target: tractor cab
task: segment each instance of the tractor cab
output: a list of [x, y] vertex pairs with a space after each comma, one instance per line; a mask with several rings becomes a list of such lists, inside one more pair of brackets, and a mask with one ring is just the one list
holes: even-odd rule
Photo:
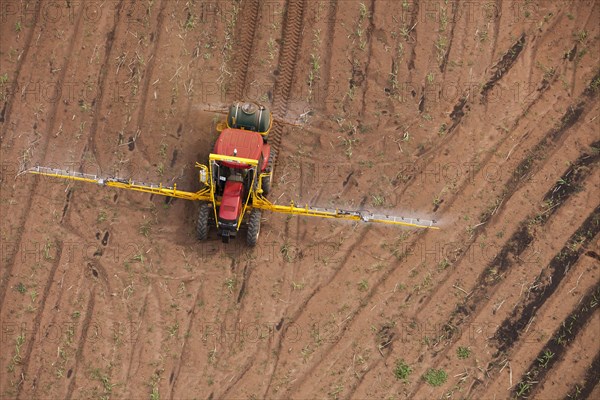
[[[253, 103], [246, 103], [254, 106], [249, 108], [240, 106], [238, 112], [247, 116], [246, 121], [235, 116], [236, 109], [232, 105], [233, 121], [228, 116], [227, 127], [222, 130], [216, 142], [212, 153], [209, 157], [210, 182], [206, 182], [212, 189], [214, 217], [219, 235], [225, 243], [235, 237], [244, 218], [248, 205], [252, 205], [252, 199], [257, 195], [265, 195], [269, 192], [271, 176], [270, 172], [272, 158], [270, 145], [266, 143], [264, 134], [268, 134], [269, 125], [263, 125], [265, 114], [270, 125], [270, 113], [265, 108], [261, 109]], [[199, 238], [205, 237], [203, 225], [206, 212], [201, 208], [198, 225], [203, 229], [198, 228]], [[250, 224], [260, 224], [260, 210], [254, 210], [249, 213]], [[257, 113], [255, 123], [249, 120], [250, 111]], [[253, 245], [259, 233], [256, 226], [256, 238], [251, 239], [249, 235], [248, 244]], [[244, 125], [247, 129], [240, 129], [240, 120]]]

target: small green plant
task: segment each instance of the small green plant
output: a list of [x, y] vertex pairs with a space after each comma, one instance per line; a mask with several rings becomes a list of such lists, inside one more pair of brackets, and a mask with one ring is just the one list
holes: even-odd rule
[[166, 157], [168, 146], [166, 143], [161, 143], [159, 150], [159, 155], [164, 158], [165, 157]]
[[20, 21], [17, 21], [15, 24], [15, 32], [20, 33], [22, 29], [22, 25]]
[[140, 225], [139, 229], [139, 233], [147, 237], [149, 236], [151, 229], [151, 222], [150, 220], [146, 220], [145, 222]]
[[365, 278], [358, 283], [358, 287], [359, 291], [367, 291], [369, 286], [368, 282]]
[[184, 24], [184, 29], [187, 31], [192, 30], [195, 26], [196, 20], [195, 22], [195, 17], [192, 13], [188, 13], [188, 16]]
[[382, 206], [385, 202], [385, 198], [381, 195], [373, 195], [372, 198], [372, 202], [373, 206]]
[[361, 22], [362, 21], [367, 17], [369, 16], [369, 12], [367, 7], [364, 3], [360, 3], [360, 14], [359, 18]]
[[405, 359], [400, 359], [396, 361], [396, 362], [394, 370], [394, 375], [397, 380], [402, 380], [406, 382], [408, 381], [408, 377], [412, 372], [412, 368], [403, 360]]
[[450, 264], [449, 260], [447, 258], [443, 258], [438, 264], [438, 270], [441, 271], [445, 270]]
[[38, 294], [37, 290], [34, 288], [32, 288], [29, 293], [33, 304], [34, 302], [35, 304], [36, 297], [37, 299]]
[[575, 33], [576, 40], [582, 43], [586, 40], [588, 36], [588, 32], [585, 30], [581, 30]]
[[97, 217], [97, 222], [100, 223], [106, 221], [108, 217], [107, 213], [104, 211], [100, 211]]
[[445, 135], [447, 131], [447, 127], [446, 123], [442, 123], [438, 131], [438, 136], [442, 137], [443, 136]]
[[73, 319], [77, 319], [79, 318], [81, 314], [80, 311], [76, 311], [72, 313], [72, 317]]
[[15, 287], [15, 288], [18, 292], [22, 294], [26, 293], [27, 289], [25, 285], [21, 282], [19, 282]]
[[173, 325], [167, 327], [167, 332], [169, 333], [170, 337], [174, 337], [177, 335], [179, 328], [179, 324], [177, 320]]
[[269, 59], [273, 61], [277, 54], [277, 47], [276, 42], [274, 38], [269, 38], [268, 42], [267, 43], [268, 47]]
[[429, 72], [426, 77], [427, 83], [432, 84], [434, 81], [435, 76], [434, 75], [432, 72]]
[[79, 103], [80, 109], [82, 112], [87, 112], [91, 110], [91, 105], [83, 101], [82, 101]]
[[548, 362], [554, 357], [554, 353], [549, 350], [546, 350], [541, 357], [537, 359], [537, 360], [541, 367], [547, 368]]
[[441, 369], [435, 369], [431, 368], [423, 375], [423, 379], [430, 385], [436, 387], [443, 385], [447, 380], [448, 377], [446, 372]]
[[457, 355], [459, 359], [466, 359], [470, 357], [471, 353], [471, 349], [468, 347], [459, 346], [457, 350]]
[[153, 400], [160, 400], [160, 395], [157, 387], [153, 387], [150, 395], [150, 399]]
[[281, 253], [285, 261], [289, 263], [293, 261], [294, 257], [292, 249], [288, 242], [283, 243], [280, 248], [280, 253]]
[[1, 75], [0, 76], [0, 86], [2, 86], [8, 82], [8, 75], [9, 74], [5, 73]]
[[233, 278], [227, 278], [225, 281], [225, 286], [229, 291], [231, 294], [235, 288], [237, 283], [235, 277], [231, 277]]
[[520, 382], [517, 387], [517, 391], [516, 393], [517, 397], [524, 397], [527, 392], [531, 389], [531, 384], [528, 382]]

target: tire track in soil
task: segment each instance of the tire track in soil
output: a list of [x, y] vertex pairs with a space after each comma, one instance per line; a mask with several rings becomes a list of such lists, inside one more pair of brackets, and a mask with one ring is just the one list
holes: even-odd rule
[[40, 329], [41, 321], [51, 287], [54, 283], [54, 279], [62, 256], [63, 245], [62, 241], [58, 241], [57, 251], [54, 262], [52, 264], [50, 271], [41, 299], [38, 309], [39, 310], [34, 319], [31, 340], [27, 340], [27, 345], [24, 357], [22, 358], [21, 365], [22, 365], [20, 374], [21, 378], [16, 396], [17, 400], [20, 398], [23, 385], [27, 378], [27, 372], [31, 355], [33, 351], [34, 343]]
[[[263, 398], [268, 398], [268, 394], [274, 377], [274, 373], [277, 369], [279, 363], [283, 340], [286, 337], [288, 328], [293, 325], [306, 310], [307, 305], [316, 295], [327, 287], [331, 283], [336, 280], [337, 276], [342, 273], [343, 267], [350, 259], [352, 255], [352, 250], [344, 252], [344, 256], [340, 263], [340, 267], [324, 282], [320, 283], [297, 307], [293, 314], [286, 319], [288, 323], [283, 323], [280, 334], [274, 349], [272, 352], [275, 358], [273, 369], [272, 368], [273, 373], [270, 374], [268, 384], [264, 394], [263, 393]], [[368, 232], [372, 229], [370, 225], [366, 226], [362, 235], [359, 235], [358, 239], [348, 248], [351, 249], [359, 247], [362, 242], [369, 238]], [[310, 368], [303, 376], [296, 380], [298, 383], [287, 390], [289, 392], [293, 392], [293, 388], [301, 384], [307, 377], [307, 376], [316, 366]]]
[[494, 13], [490, 16], [494, 19], [494, 23], [493, 32], [494, 32], [490, 56], [492, 62], [495, 58], [495, 52], [499, 35], [501, 23], [502, 11], [502, 0], [495, 0], [494, 7]]
[[[145, 77], [144, 77], [140, 100], [140, 106], [137, 123], [137, 128], [141, 133], [145, 118], [146, 106], [150, 82], [154, 68], [156, 51], [158, 47], [163, 29], [162, 29], [164, 21], [164, 11], [169, 0], [162, 0], [160, 6], [159, 12], [157, 16], [156, 29], [156, 34], [154, 38], [152, 51], [149, 52], [150, 56], [149, 57], [147, 69], [144, 73]], [[146, 159], [150, 162], [152, 159], [146, 150], [146, 146], [139, 146], [139, 148]], [[141, 136], [136, 139], [136, 141], [140, 140]], [[143, 143], [143, 137], [140, 143]]]
[[448, 43], [448, 45], [442, 59], [442, 61], [439, 66], [440, 70], [443, 76], [445, 82], [445, 72], [448, 61], [449, 55], [451, 51], [454, 37], [454, 31], [457, 24], [456, 23], [458, 12], [454, 12], [453, 14], [450, 32]]
[[361, 107], [359, 118], [361, 118], [364, 116], [366, 108], [366, 96], [368, 91], [369, 83], [369, 69], [371, 62], [372, 55], [373, 41], [372, 36], [375, 29], [374, 17], [375, 11], [375, 0], [371, 0], [368, 18], [369, 22], [367, 30], [365, 34], [369, 43], [367, 54], [367, 58], [364, 75], [365, 77], [365, 81], [362, 92]]
[[[286, 13], [284, 17], [285, 24], [282, 28], [282, 43], [278, 63], [279, 75], [274, 88], [272, 110], [275, 115], [282, 116], [287, 112], [288, 101], [291, 91], [298, 54], [302, 41], [301, 33], [304, 26], [304, 18], [305, 0], [287, 0], [286, 5]], [[284, 125], [275, 121], [269, 137], [269, 142], [272, 150], [276, 156], [273, 161], [273, 170], [277, 163]], [[250, 31], [242, 30], [242, 41], [244, 45], [242, 49], [243, 59], [250, 56], [255, 35], [254, 29]], [[256, 361], [257, 357], [251, 357], [236, 379], [232, 379], [222, 395], [225, 396], [229, 393], [251, 368], [248, 368]], [[245, 82], [249, 63], [244, 63], [239, 71], [241, 76], [236, 76], [237, 81], [236, 90], [244, 85], [240, 82]], [[242, 273], [242, 287], [245, 288], [246, 282], [246, 272], [248, 265]], [[254, 12], [253, 7], [259, 7], [254, 1], [248, 6], [253, 8], [249, 12]], [[238, 305], [243, 297], [241, 289], [238, 295]], [[268, 393], [273, 373], [271, 377], [265, 393]]]
[[95, 114], [90, 127], [90, 131], [88, 140], [87, 149], [96, 157], [97, 153], [96, 144], [96, 136], [100, 120], [103, 116], [100, 115], [103, 108], [106, 90], [106, 83], [108, 75], [109, 65], [111, 58], [113, 46], [117, 28], [121, 20], [121, 15], [124, 0], [120, 0], [116, 8], [116, 16], [112, 29], [106, 34], [105, 51], [104, 58], [100, 67], [100, 72], [98, 82], [98, 88], [99, 92], [95, 104]]
[[571, 399], [575, 399], [579, 396], [580, 398], [585, 399], [591, 398], [591, 394], [594, 389], [600, 382], [600, 351], [597, 352], [591, 364], [588, 368], [585, 375], [583, 382], [580, 382], [572, 386], [572, 389], [568, 393], [567, 398]]
[[[361, 301], [358, 307], [354, 310], [345, 318], [344, 323], [338, 326], [340, 334], [350, 330], [349, 327], [362, 310], [366, 307], [375, 295], [379, 287], [385, 283], [389, 277], [403, 261], [399, 259], [396, 264], [391, 265], [375, 282], [370, 288], [369, 291]], [[323, 362], [330, 361], [329, 356], [334, 351], [334, 346], [331, 346], [323, 351], [318, 362], [310, 367], [301, 378], [297, 379], [297, 384], [293, 388], [303, 385], [309, 377]], [[386, 355], [391, 353], [392, 347], [392, 341], [395, 336], [395, 332], [391, 331], [390, 327], [384, 324], [378, 330], [377, 338], [385, 342], [382, 348], [385, 349]], [[370, 370], [378, 365], [384, 358], [379, 358], [367, 369], [359, 379], [357, 384], [352, 387], [348, 393], [347, 398], [350, 398], [357, 388], [359, 384]], [[350, 257], [351, 252], [348, 252], [348, 256], [344, 259], [336, 273], [327, 283], [325, 286], [329, 284], [341, 271]], [[421, 231], [415, 235], [409, 246], [413, 246], [424, 236], [426, 231]], [[309, 298], [298, 310], [297, 315], [291, 321], [295, 321], [304, 310]], [[351, 247], [355, 248], [359, 245], [368, 237], [367, 232]], [[322, 288], [320, 286], [312, 293], [311, 298]]]
[[[528, 322], [543, 305], [548, 298], [554, 293], [568, 272], [568, 265], [576, 262], [583, 252], [582, 248], [583, 243], [590, 242], [600, 229], [600, 222], [594, 225], [587, 221], [583, 225], [585, 229], [578, 229], [569, 241], [570, 245], [565, 247], [549, 264], [547, 268], [543, 270], [534, 282], [548, 282], [548, 283], [531, 291], [524, 303], [514, 308], [510, 316], [499, 327], [494, 337], [499, 346], [499, 352], [504, 352], [510, 349], [515, 341], [517, 341], [522, 329], [526, 326]], [[551, 202], [551, 204], [562, 202], [572, 194], [594, 170], [589, 165], [600, 160], [600, 153], [593, 156], [586, 154], [582, 155], [561, 177], [558, 182], [547, 194], [544, 198], [544, 202]], [[536, 218], [536, 221], [545, 222], [558, 206]], [[584, 240], [577, 251], [573, 251], [570, 246], [575, 244], [577, 238]], [[592, 147], [600, 147], [600, 141], [596, 141]], [[566, 264], [563, 261], [566, 257], [573, 261]]]
[[[438, 141], [435, 146], [428, 150], [424, 151], [418, 155], [421, 158], [434, 153], [444, 151], [445, 144], [453, 139], [452, 134], [462, 121], [471, 109], [467, 102], [470, 94], [468, 90], [458, 101], [454, 106], [452, 111], [449, 115], [451, 120], [447, 133], [442, 140]], [[517, 127], [522, 118], [527, 116], [531, 107], [539, 101], [550, 85], [542, 85], [540, 90], [536, 93], [536, 97], [529, 103], [524, 111], [519, 114], [512, 125], [511, 132]], [[421, 174], [423, 170], [427, 165], [426, 163], [419, 163], [417, 168], [413, 169], [415, 175]], [[488, 162], [494, 155], [488, 152], [483, 159], [482, 164]], [[510, 136], [505, 134], [500, 141], [495, 144], [497, 146], [505, 142]], [[402, 196], [408, 188], [408, 187], [404, 186], [397, 195]], [[511, 52], [512, 46], [505, 54], [503, 58], [508, 56]], [[506, 74], [509, 69], [505, 69], [502, 75]], [[395, 179], [392, 183], [395, 185], [398, 183]], [[466, 107], [467, 112], [464, 111]], [[447, 209], [448, 204], [445, 205]]]
[[[544, 200], [551, 198], [555, 201], [561, 202], [543, 215], [542, 219], [536, 219], [539, 215], [532, 214], [522, 220], [511, 237], [498, 253], [496, 257], [490, 262], [477, 279], [477, 283], [468, 298], [464, 299], [463, 303], [458, 305], [446, 323], [441, 326], [448, 341], [452, 340], [456, 332], [460, 332], [460, 326], [472, 319], [489, 301], [496, 290], [497, 283], [502, 282], [494, 278], [490, 280], [487, 271], [493, 269], [497, 271], [496, 276], [501, 276], [510, 269], [514, 262], [527, 250], [534, 239], [533, 235], [529, 232], [529, 225], [531, 221], [538, 221], [540, 228], [544, 226], [558, 210], [565, 204], [567, 200], [576, 190], [577, 185], [583, 182], [584, 178], [592, 174], [592, 170], [587, 168], [581, 168], [582, 175], [573, 182], [574, 186], [567, 191], [568, 185], [556, 184], [544, 195]], [[445, 358], [446, 353], [450, 350], [450, 346], [434, 354], [440, 355], [439, 360], [431, 367], [436, 368]], [[419, 392], [424, 383], [420, 381], [410, 394], [414, 395]], [[519, 329], [524, 329], [530, 319], [528, 318], [523, 326], [515, 324], [510, 328]], [[470, 242], [458, 258], [460, 260], [474, 242]], [[552, 280], [556, 279], [556, 285], [564, 278], [553, 274]], [[597, 219], [598, 208], [588, 217], [589, 221], [594, 215]], [[510, 337], [517, 333], [503, 332]], [[590, 160], [584, 154], [580, 159]], [[582, 233], [578, 230], [573, 236]], [[582, 226], [588, 224], [586, 219]], [[501, 341], [496, 334], [495, 339]], [[506, 326], [511, 324], [505, 321]], [[562, 175], [564, 176], [570, 173], [568, 172]], [[557, 197], [551, 197], [557, 193]], [[458, 261], [450, 261], [454, 264]], [[599, 232], [595, 231], [594, 236]]]
[[[328, 279], [326, 283], [322, 284], [315, 288], [299, 306], [292, 316], [285, 318], [285, 323], [283, 316], [276, 326], [277, 331], [281, 332], [279, 336], [275, 340], [275, 344], [268, 342], [269, 350], [265, 353], [272, 354], [275, 359], [273, 368], [269, 376], [269, 380], [263, 398], [266, 398], [275, 372], [279, 362], [279, 355], [281, 352], [283, 338], [286, 336], [287, 328], [292, 325], [301, 314], [306, 304], [323, 288], [333, 281], [339, 270]], [[229, 384], [222, 395], [223, 398], [227, 398], [231, 390], [235, 388], [237, 383], [244, 377], [251, 367], [256, 361], [256, 354], [260, 350], [256, 350], [254, 356], [249, 359], [241, 369], [241, 373], [235, 378], [230, 380]], [[286, 222], [284, 236], [289, 237], [289, 222]], [[356, 241], [352, 247], [359, 245], [365, 239], [362, 237]], [[342, 262], [344, 265], [350, 257], [351, 253], [347, 251], [347, 255]], [[297, 272], [294, 266], [293, 274]], [[246, 276], [246, 267], [243, 274]], [[246, 279], [250, 276], [249, 272]], [[274, 346], [276, 349], [272, 350]]]
[[[127, 370], [126, 377], [127, 381], [131, 381], [132, 370], [134, 363], [135, 350], [139, 348], [140, 353], [143, 347], [138, 347], [140, 337], [138, 333], [134, 342], [132, 343], [129, 357], [129, 361], [127, 365]], [[148, 297], [151, 289], [147, 289], [144, 297], [141, 308], [142, 312], [139, 316], [141, 321], [145, 321], [146, 313], [147, 308], [148, 310]], [[133, 373], [137, 373], [137, 370]]]
[[[564, 132], [574, 125], [582, 114], [584, 108], [580, 106], [580, 112], [574, 112], [570, 107], [561, 120], [559, 128], [551, 129], [540, 141], [535, 147], [530, 156], [526, 157], [515, 169], [511, 175], [513, 177], [506, 187], [502, 199], [503, 206], [523, 184], [522, 174], [525, 170], [531, 175], [534, 167], [541, 168], [549, 157], [550, 153], [547, 148], [549, 138], [555, 145], [552, 153], [559, 150], [558, 141]], [[452, 340], [452, 335], [461, 325], [467, 321], [470, 315], [475, 315], [475, 311], [481, 308], [491, 297], [487, 289], [497, 282], [488, 282], [486, 272], [490, 268], [486, 268], [477, 279], [478, 283], [469, 298], [453, 312], [448, 322], [442, 325], [448, 340]], [[534, 237], [528, 238], [527, 223], [535, 216], [530, 216], [519, 223], [519, 227], [507, 243], [500, 251], [495, 259], [490, 263], [490, 267], [497, 266], [498, 276], [512, 264], [508, 259], [509, 254], [513, 254], [513, 258], [517, 258], [527, 247]], [[449, 261], [453, 264], [460, 263], [464, 256], [469, 254], [468, 250], [484, 231], [478, 229], [466, 245], [464, 250], [459, 253], [456, 259]], [[547, 222], [550, 218], [572, 193], [570, 192], [561, 197], [562, 203], [552, 209], [548, 216], [542, 223]], [[430, 295], [420, 308], [425, 308], [433, 299]], [[488, 222], [492, 215], [483, 215], [480, 220]], [[412, 396], [418, 392], [422, 384], [420, 382], [412, 392]], [[441, 361], [449, 348], [441, 351], [442, 355]], [[533, 159], [542, 161], [537, 165], [533, 164]], [[387, 364], [388, 352], [383, 361]], [[590, 171], [584, 172], [585, 176], [589, 175]], [[545, 196], [552, 192], [553, 187]], [[474, 313], [469, 314], [468, 309]], [[368, 369], [373, 369], [375, 364]], [[585, 92], [583, 96], [589, 96]], [[380, 359], [376, 364], [380, 364]]]
[[409, 72], [409, 82], [412, 74], [410, 71], [415, 69], [416, 50], [417, 36], [417, 31], [413, 29], [417, 24], [419, 16], [419, 0], [415, 0], [412, 2], [413, 12], [411, 16], [410, 27], [410, 32], [414, 31], [414, 41], [411, 47], [410, 57], [407, 66]]
[[[591, 319], [595, 312], [600, 298], [600, 282], [596, 286], [591, 288], [586, 294], [580, 302], [581, 306], [571, 312], [563, 321], [559, 327], [536, 357], [522, 377], [518, 384], [515, 385], [511, 391], [512, 395], [517, 398], [536, 398], [531, 396], [535, 395], [540, 386], [534, 386], [544, 381], [545, 376], [562, 357], [564, 353], [568, 350], [576, 337], [586, 326]], [[600, 206], [599, 205], [590, 217], [599, 218]], [[545, 354], [546, 350], [555, 354], [551, 358], [546, 359]], [[547, 360], [543, 365], [538, 360]], [[600, 225], [596, 220], [596, 227]]]
[[[171, 386], [170, 394], [169, 398], [172, 400], [176, 399], [175, 394], [175, 388], [176, 388], [182, 364], [186, 355], [192, 354], [192, 352], [188, 350], [188, 335], [184, 335], [183, 342], [180, 355], [179, 360], [175, 365], [173, 370], [170, 376], [169, 382]], [[190, 311], [188, 311], [189, 317], [188, 323], [185, 332], [191, 332], [194, 324], [194, 318], [196, 311], [197, 305], [200, 299], [203, 299], [203, 287], [201, 282], [194, 299], [193, 305]]]
[[[502, 209], [505, 200], [509, 199], [522, 184], [523, 180], [522, 178], [533, 173], [534, 168], [540, 168], [545, 162], [551, 152], [559, 151], [559, 143], [564, 133], [572, 127], [580, 118], [584, 110], [585, 101], [581, 101], [577, 107], [568, 109], [561, 119], [561, 122], [558, 128], [554, 128], [549, 131], [528, 154], [526, 158], [522, 160], [512, 173], [510, 181], [506, 185], [503, 193], [500, 198], [502, 204], [493, 212], [486, 212], [480, 216], [480, 222], [484, 223], [489, 221], [498, 211]], [[553, 209], [552, 214], [557, 210]], [[553, 148], [548, 149], [549, 145]]]
[[[578, 61], [575, 61], [574, 65], [572, 69], [570, 91], [570, 95], [572, 96], [575, 90], [576, 76], [577, 78]], [[594, 1], [592, 7], [588, 14], [588, 16], [583, 26], [583, 30], [589, 32], [594, 30], [592, 29], [587, 29], [589, 21], [594, 19], [594, 9], [599, 3]], [[569, 52], [570, 56], [568, 58], [569, 61], [574, 61], [577, 51], [577, 42], [574, 46]], [[574, 1], [573, 5], [577, 5]]]
[[75, 364], [72, 368], [73, 370], [70, 383], [69, 384], [65, 398], [68, 399], [72, 399], [76, 381], [77, 376], [78, 368], [83, 359], [83, 353], [84, 347], [87, 341], [88, 333], [92, 317], [94, 312], [95, 302], [95, 297], [96, 293], [93, 287], [90, 290], [90, 299], [88, 302], [86, 310], [86, 315], [83, 324], [81, 336], [77, 347], [75, 359]]
[[[284, 18], [286, 22], [283, 28], [282, 41], [278, 65], [279, 71], [279, 75], [274, 88], [273, 95], [273, 112], [280, 117], [285, 115], [287, 111], [289, 98], [295, 73], [295, 68], [302, 39], [301, 35], [304, 25], [304, 18], [305, 0], [288, 0], [286, 3], [286, 14]], [[269, 139], [272, 149], [276, 152], [276, 156], [273, 162], [273, 169], [275, 169], [277, 163], [284, 125], [275, 121]]]
[[18, 83], [22, 68], [28, 56], [34, 34], [39, 20], [42, 7], [42, 4], [39, 4], [33, 20], [32, 25], [28, 33], [20, 60], [15, 72], [15, 76], [11, 86], [12, 99], [7, 99], [0, 110], [0, 124], [3, 124], [6, 128], [3, 134], [0, 135], [0, 146], [2, 143], [3, 139], [6, 135], [10, 121], [11, 114], [13, 105], [15, 101], [18, 87]]
[[256, 30], [258, 17], [260, 8], [260, 4], [258, 0], [246, 0], [243, 5], [240, 14], [244, 18], [240, 28], [239, 37], [235, 60], [236, 64], [235, 77], [235, 92], [236, 100], [243, 100], [246, 86], [249, 65], [256, 36]]
[[327, 38], [329, 39], [325, 41], [327, 59], [322, 63], [323, 75], [322, 73], [323, 85], [320, 92], [321, 94], [319, 102], [324, 109], [327, 109], [327, 100], [330, 87], [331, 77], [331, 69], [333, 54], [333, 41], [336, 31], [336, 26], [338, 6], [338, 0], [330, 0], [328, 4], [331, 11], [326, 13], [328, 17]]
[[[34, 324], [34, 338], [38, 331], [46, 301], [50, 290], [50, 285], [54, 282], [54, 277], [59, 266], [63, 247], [62, 240], [57, 247], [56, 261], [53, 265], [50, 274], [47, 285], [45, 288], [40, 305], [40, 312], [36, 317]], [[84, 321], [82, 335], [82, 339], [79, 344], [77, 353], [78, 355], [75, 360], [75, 367], [72, 372], [76, 373], [79, 361], [85, 340], [89, 326], [90, 321], [93, 313], [94, 297], [91, 298], [91, 308], [88, 302], [88, 313]], [[100, 93], [99, 95], [102, 99], [104, 91], [104, 84], [106, 75], [105, 68], [109, 59], [114, 33], [119, 18], [116, 19], [113, 29], [107, 36], [107, 49], [101, 74], [105, 75], [101, 79]], [[83, 12], [79, 12], [73, 34], [66, 54], [72, 54], [74, 46], [81, 23]], [[24, 359], [22, 376], [24, 382], [28, 366], [29, 359], [33, 350], [31, 342], [27, 349], [26, 356]], [[73, 189], [69, 189], [67, 193], [60, 223], [63, 223], [70, 202]], [[72, 58], [66, 55], [65, 60], [58, 82], [63, 82], [69, 65]], [[55, 122], [59, 102], [55, 102], [52, 112], [52, 116], [49, 123], [48, 131], [52, 132]], [[68, 398], [72, 396], [74, 377], [70, 384]], [[43, 156], [45, 157], [49, 141], [48, 138], [44, 144]], [[96, 277], [98, 272], [89, 262], [88, 265]], [[36, 191], [38, 180], [33, 183], [32, 194]], [[31, 208], [32, 202], [31, 196], [29, 196], [27, 211]], [[103, 277], [108, 283], [108, 277], [103, 268], [100, 269], [104, 272]], [[22, 239], [22, 230], [19, 230], [19, 246]], [[80, 158], [83, 164], [83, 156], [85, 153], [85, 147]], [[22, 386], [20, 384], [17, 399], [21, 393]], [[97, 127], [98, 116], [95, 116], [94, 121]], [[122, 0], [118, 6], [119, 14], [122, 4]], [[63, 292], [62, 287], [59, 296], [59, 302]], [[27, 221], [26, 217], [23, 222]], [[11, 264], [14, 264], [14, 259]], [[109, 290], [111, 285], [108, 285]]]
[[492, 68], [494, 71], [488, 81], [483, 86], [481, 92], [482, 99], [481, 100], [482, 103], [487, 103], [487, 94], [495, 85], [512, 67], [526, 45], [526, 34], [523, 32], [519, 38], [503, 56]]
[[[243, 3], [240, 15], [244, 15], [244, 22], [239, 26], [236, 52], [236, 64], [234, 76], [234, 84], [236, 100], [244, 100], [244, 96], [251, 57], [253, 53], [254, 43], [257, 38], [256, 33], [256, 28], [258, 25], [259, 13], [261, 6], [258, 0], [248, 0]], [[242, 308], [242, 303], [250, 273], [248, 271], [252, 269], [248, 261], [241, 272], [237, 274], [235, 266], [238, 264], [233, 260], [231, 268], [237, 281], [241, 282], [240, 289], [236, 297], [237, 308], [237, 312], [235, 312], [234, 321], [238, 321]], [[235, 379], [231, 379], [228, 385], [224, 390], [222, 396], [227, 396], [230, 391], [236, 387], [236, 383], [244, 377], [254, 362], [256, 357], [252, 357], [246, 363], [240, 374]], [[211, 399], [215, 392], [212, 392], [209, 397]], [[271, 144], [273, 152], [274, 147]]]
[[[5, 304], [5, 300], [9, 278], [12, 274], [18, 252], [22, 245], [24, 229], [18, 229], [16, 233], [15, 243], [15, 250], [10, 256], [7, 261], [4, 274], [0, 283], [0, 306]], [[34, 179], [33, 183], [30, 185], [23, 213], [19, 219], [19, 226], [24, 228], [30, 216], [29, 210], [32, 208], [33, 201], [40, 179]], [[65, 53], [67, 55], [72, 54], [75, 43], [79, 36], [83, 12], [78, 13], [74, 29]], [[61, 103], [57, 101], [53, 103], [47, 128], [47, 132], [54, 132], [58, 108]], [[64, 82], [68, 67], [73, 58], [69, 56], [64, 56], [65, 61], [60, 71], [58, 82]], [[42, 141], [40, 150], [43, 159], [45, 159], [49, 144], [52, 135], [48, 134], [42, 136], [46, 139]], [[63, 251], [61, 246], [60, 251]]]
[[[561, 127], [563, 129], [554, 130], [550, 130], [541, 141], [545, 146], [548, 136], [552, 136], [553, 142], [556, 143], [564, 131], [572, 126], [581, 115], [582, 109], [578, 112], [573, 113], [570, 108], [563, 117]], [[514, 184], [509, 193], [506, 194], [504, 198], [505, 200], [514, 194], [522, 182], [520, 174], [515, 172], [513, 175], [515, 177]], [[371, 299], [378, 287], [385, 282], [389, 273], [387, 273], [380, 279], [376, 283], [369, 292], [366, 302]], [[546, 149], [541, 146], [536, 146], [539, 150], [535, 153], [539, 159], [545, 160], [548, 154]], [[295, 387], [302, 384], [313, 370], [317, 369], [320, 364], [320, 362], [311, 367], [309, 371], [305, 374], [303, 379], [299, 379]], [[324, 362], [328, 354], [333, 350], [330, 346], [325, 352], [320, 361]], [[361, 309], [359, 307], [355, 312], [347, 321], [352, 322]], [[373, 369], [382, 359], [380, 359], [368, 369]], [[478, 233], [467, 247], [467, 248], [474, 243], [478, 235]], [[459, 260], [467, 253], [466, 249], [457, 260]], [[393, 338], [393, 333], [389, 339], [390, 345]], [[345, 331], [346, 327], [341, 327], [341, 331]], [[383, 358], [384, 362], [387, 362], [387, 356]], [[395, 269], [390, 268], [390, 273]], [[412, 244], [416, 243], [417, 237]], [[529, 160], [525, 158], [524, 162]], [[389, 350], [387, 354], [392, 353]], [[519, 166], [516, 171], [520, 170]], [[296, 321], [295, 317], [292, 321]], [[381, 327], [380, 330], [386, 327]], [[388, 347], [391, 351], [391, 346]], [[554, 149], [557, 150], [558, 146]], [[456, 259], [453, 263], [457, 262]], [[520, 166], [524, 163], [522, 162]], [[365, 373], [363, 377], [367, 374]]]

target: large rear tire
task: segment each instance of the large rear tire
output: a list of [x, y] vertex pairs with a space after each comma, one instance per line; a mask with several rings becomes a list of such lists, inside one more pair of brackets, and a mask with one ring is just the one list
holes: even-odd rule
[[207, 204], [200, 204], [199, 211], [196, 228], [197, 238], [200, 240], [206, 240], [208, 236], [209, 226], [209, 220], [210, 212], [213, 208]]
[[262, 184], [261, 186], [263, 191], [263, 195], [266, 196], [269, 194], [271, 187], [271, 176], [267, 176], [269, 177], [264, 177], [262, 180]]
[[[264, 196], [268, 195], [271, 189], [271, 180], [272, 176], [262, 178], [262, 182], [261, 186], [263, 191]], [[275, 151], [271, 150], [268, 161], [267, 167], [265, 172], [271, 172], [273, 167], [273, 163], [275, 156]]]
[[253, 247], [257, 244], [260, 231], [261, 215], [261, 210], [257, 209], [253, 209], [250, 215], [249, 219], [247, 237], [247, 242], [248, 246]]

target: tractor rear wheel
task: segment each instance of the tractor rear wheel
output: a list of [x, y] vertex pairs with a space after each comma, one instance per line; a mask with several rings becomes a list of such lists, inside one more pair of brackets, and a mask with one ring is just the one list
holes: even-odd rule
[[269, 194], [271, 186], [271, 176], [266, 177], [262, 178], [262, 184], [261, 186], [263, 191], [263, 195], [265, 196]]
[[[262, 178], [261, 187], [262, 185], [263, 195], [266, 195], [265, 196], [269, 194], [271, 187], [271, 180], [272, 176]], [[271, 172], [273, 168], [273, 164], [275, 156], [275, 151], [271, 150], [268, 161], [267, 167], [265, 172]]]
[[252, 247], [256, 246], [258, 239], [260, 231], [261, 215], [261, 210], [257, 209], [253, 209], [250, 215], [249, 219], [247, 237], [247, 242], [248, 246]]
[[196, 228], [197, 236], [199, 240], [206, 240], [208, 236], [209, 226], [209, 220], [210, 212], [212, 208], [209, 204], [201, 204], [199, 210]]

